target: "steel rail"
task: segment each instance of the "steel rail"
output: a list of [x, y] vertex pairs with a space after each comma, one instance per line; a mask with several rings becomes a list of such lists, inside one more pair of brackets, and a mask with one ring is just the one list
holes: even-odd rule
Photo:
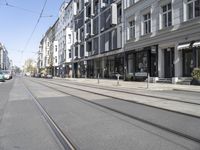
[[[65, 83], [73, 85], [84, 86], [92, 88], [102, 89], [103, 90], [107, 90], [111, 91], [124, 93], [127, 94], [131, 94], [141, 96], [154, 98], [158, 99], [162, 99], [170, 101], [182, 102], [183, 103], [196, 105], [200, 105], [200, 103], [190, 102], [182, 100], [170, 98], [159, 96], [152, 95], [148, 94], [144, 94], [140, 93], [132, 92], [121, 90], [115, 89], [111, 89], [108, 87], [101, 87], [93, 85], [86, 84], [80, 83], [81, 84], [73, 82], [71, 83], [64, 81]], [[177, 89], [176, 91], [178, 91]]]
[[[64, 94], [72, 96], [77, 98], [81, 100], [95, 105], [106, 109], [122, 115], [123, 115], [132, 119], [134, 119], [144, 123], [158, 128], [165, 131], [173, 134], [178, 136], [192, 141], [198, 143], [200, 143], [200, 139], [196, 138], [186, 134], [174, 130], [152, 122], [146, 120], [129, 114], [113, 108], [97, 103], [86, 99], [76, 95], [68, 93], [53, 87], [43, 83], [31, 80], [29, 80], [35, 83], [39, 84], [54, 90]], [[189, 114], [179, 113], [181, 112], [179, 112], [174, 112], [177, 113], [187, 115]], [[165, 110], [165, 109], [154, 107], [155, 108], [163, 110]], [[65, 87], [66, 86], [60, 85], [57, 86]], [[196, 117], [200, 119], [200, 117], [194, 116]], [[55, 84], [51, 83], [49, 83], [53, 85]], [[103, 95], [101, 94], [96, 94], [99, 95]], [[192, 116], [188, 115], [191, 117], [194, 117]], [[70, 86], [69, 88], [71, 88]], [[73, 87], [72, 89], [74, 89]], [[80, 90], [79, 88], [78, 90]], [[149, 106], [148, 104], [147, 106]], [[169, 111], [168, 109], [167, 111]]]
[[[92, 91], [90, 91], [82, 89], [69, 86], [60, 84], [53, 82], [46, 81], [44, 82], [48, 83], [64, 87], [73, 89], [77, 90], [81, 90], [81, 91], [90, 93], [102, 96], [107, 97], [114, 99], [120, 100], [121, 101], [125, 101], [131, 103], [142, 105], [158, 109], [167, 111], [172, 112], [179, 114], [180, 114], [196, 118], [200, 119], [200, 116], [192, 114], [182, 112], [173, 110], [168, 110], [170, 109], [163, 108], [156, 106], [149, 105], [144, 103], [132, 100], [131, 100], [120, 98], [117, 97], [104, 94]], [[178, 102], [183, 103], [185, 102], [180, 101], [176, 101]], [[161, 99], [162, 101], [162, 98], [158, 98], [156, 99]], [[196, 105], [192, 103], [191, 105]], [[145, 96], [143, 97], [147, 97], [149, 96]], [[189, 104], [191, 103], [186, 103]], [[33, 81], [32, 79], [31, 81]], [[171, 101], [173, 101], [172, 99]]]
[[72, 143], [69, 139], [62, 131], [53, 119], [48, 113], [45, 109], [40, 103], [36, 97], [31, 91], [25, 83], [23, 82], [25, 88], [27, 92], [31, 97], [31, 98], [36, 105], [43, 116], [47, 122], [48, 124], [51, 128], [54, 134], [55, 134], [59, 141], [61, 143], [65, 150], [76, 150], [75, 146]]

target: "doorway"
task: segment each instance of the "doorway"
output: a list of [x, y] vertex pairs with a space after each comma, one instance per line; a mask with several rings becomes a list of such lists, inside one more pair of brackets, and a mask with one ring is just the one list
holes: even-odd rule
[[183, 76], [186, 77], [191, 77], [191, 75], [194, 65], [193, 55], [192, 50], [187, 49], [189, 50], [184, 50], [183, 53]]
[[167, 48], [169, 49], [165, 49], [164, 52], [164, 74], [165, 78], [170, 78], [174, 77], [174, 48]]

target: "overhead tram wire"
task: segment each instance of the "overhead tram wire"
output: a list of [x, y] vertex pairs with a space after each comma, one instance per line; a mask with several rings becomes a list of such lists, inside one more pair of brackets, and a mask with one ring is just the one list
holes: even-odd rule
[[43, 16], [42, 17], [46, 4], [47, 4], [47, 0], [45, 0], [44, 4], [39, 16], [35, 25], [33, 31], [32, 31], [30, 36], [25, 44], [24, 48], [21, 52], [21, 58], [22, 56], [21, 60], [22, 60], [24, 51], [25, 51], [28, 46], [28, 45], [30, 42], [33, 36], [38, 25], [40, 21]]
[[[13, 8], [24, 11], [31, 13], [38, 14], [39, 14], [41, 13], [33, 10], [32, 10], [21, 7], [14, 5], [9, 2], [9, 3], [5, 0], [5, 3], [0, 3], [1, 6], [4, 6]], [[44, 15], [41, 17], [53, 17], [53, 15]]]

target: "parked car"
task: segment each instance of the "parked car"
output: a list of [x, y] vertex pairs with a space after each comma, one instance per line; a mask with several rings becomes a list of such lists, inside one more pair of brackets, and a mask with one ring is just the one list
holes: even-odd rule
[[2, 71], [0, 69], [0, 81], [3, 82], [5, 81], [4, 75]]
[[4, 78], [7, 80], [12, 79], [12, 71], [8, 70], [4, 70], [2, 71], [4, 75]]
[[46, 78], [51, 79], [53, 78], [53, 76], [48, 74], [46, 77]]
[[40, 78], [41, 76], [40, 72], [39, 74], [38, 72], [36, 75], [35, 73], [35, 78]]

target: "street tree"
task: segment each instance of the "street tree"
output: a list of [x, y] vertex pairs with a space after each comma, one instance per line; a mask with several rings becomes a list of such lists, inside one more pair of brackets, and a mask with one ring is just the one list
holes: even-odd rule
[[30, 58], [26, 60], [24, 66], [24, 71], [27, 73], [31, 73], [32, 74], [37, 72], [37, 70], [35, 62], [33, 59]]

